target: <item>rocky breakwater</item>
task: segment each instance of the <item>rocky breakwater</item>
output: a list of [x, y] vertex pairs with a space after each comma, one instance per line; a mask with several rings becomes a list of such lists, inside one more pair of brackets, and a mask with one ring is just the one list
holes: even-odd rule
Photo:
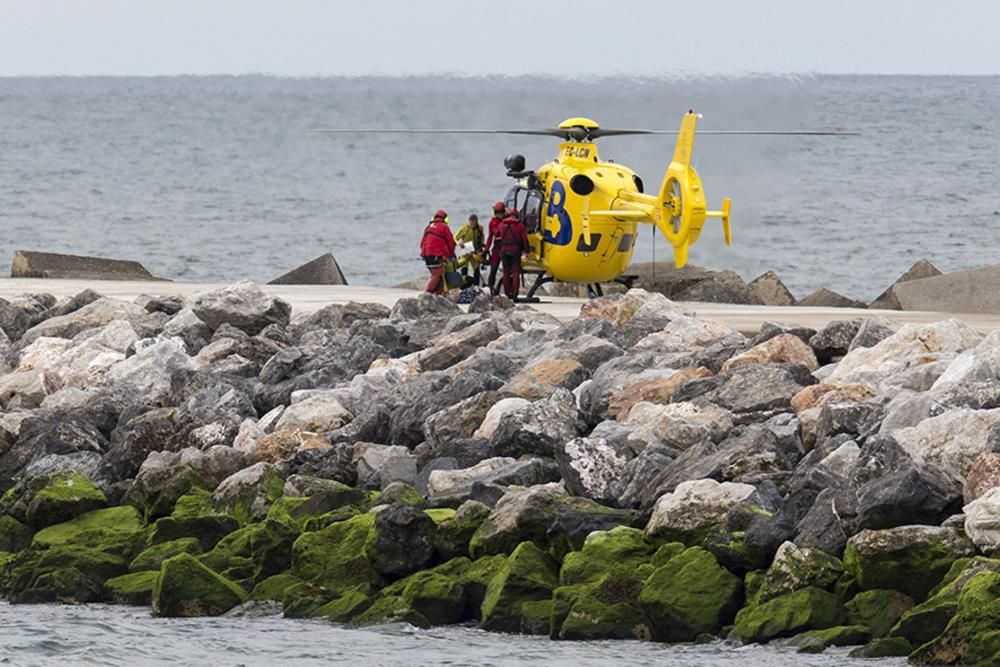
[[249, 282], [186, 299], [144, 297], [130, 304], [87, 292], [63, 302], [37, 294], [0, 302], [0, 592], [13, 603], [105, 601], [148, 606], [161, 616], [214, 615], [261, 604], [292, 617], [318, 617], [356, 625], [403, 621], [420, 626], [472, 622], [494, 631], [541, 634], [558, 639], [634, 638], [677, 643], [722, 636], [736, 642], [789, 642], [805, 652], [854, 643], [859, 655], [906, 655], [923, 664], [1000, 662], [1000, 529], [1000, 333], [982, 337], [957, 320], [901, 328], [879, 319], [838, 321], [819, 331], [768, 323], [751, 339], [715, 321], [695, 319], [665, 297], [637, 290], [588, 302], [569, 324], [500, 298], [476, 300], [466, 312], [439, 296], [403, 299], [392, 309], [370, 304], [333, 305], [301, 318]]

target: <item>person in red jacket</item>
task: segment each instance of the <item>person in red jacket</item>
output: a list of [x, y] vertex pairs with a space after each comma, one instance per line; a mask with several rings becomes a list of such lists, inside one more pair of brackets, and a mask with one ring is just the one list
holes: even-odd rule
[[519, 217], [517, 211], [513, 209], [502, 222], [499, 245], [503, 270], [502, 279], [504, 292], [510, 299], [516, 299], [520, 289], [521, 265], [522, 255], [528, 252], [530, 248], [526, 230]]
[[456, 244], [447, 222], [447, 213], [443, 210], [438, 210], [424, 231], [420, 246], [421, 254], [430, 273], [430, 278], [426, 288], [427, 293], [438, 294], [444, 294], [445, 290], [444, 271], [446, 261], [454, 258]]
[[498, 289], [497, 280], [497, 275], [501, 260], [501, 253], [499, 248], [500, 236], [502, 229], [502, 221], [506, 216], [504, 202], [497, 201], [493, 206], [493, 216], [488, 225], [488, 233], [485, 248], [488, 254], [487, 262], [490, 267], [487, 284], [493, 294], [497, 293]]

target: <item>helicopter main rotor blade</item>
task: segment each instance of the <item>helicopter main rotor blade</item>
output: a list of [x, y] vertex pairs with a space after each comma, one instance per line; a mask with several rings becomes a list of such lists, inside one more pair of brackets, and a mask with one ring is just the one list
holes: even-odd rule
[[408, 129], [396, 128], [378, 129], [374, 128], [342, 129], [310, 128], [306, 132], [319, 133], [328, 133], [351, 134], [364, 133], [375, 134], [379, 133], [394, 134], [499, 134], [532, 135], [565, 137], [568, 131], [562, 129], [512, 129], [508, 130], [500, 129]]
[[[697, 136], [708, 135], [750, 135], [769, 136], [773, 135], [782, 136], [860, 136], [860, 133], [847, 131], [793, 131], [771, 130], [698, 130]], [[675, 136], [680, 132], [676, 130], [652, 130], [630, 129], [623, 130], [596, 128], [590, 131], [590, 137], [594, 139], [609, 136], [648, 135], [670, 135]]]

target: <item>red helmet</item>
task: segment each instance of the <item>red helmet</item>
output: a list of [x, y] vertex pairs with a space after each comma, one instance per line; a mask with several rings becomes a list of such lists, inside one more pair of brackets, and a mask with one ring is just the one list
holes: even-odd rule
[[502, 213], [505, 211], [505, 207], [504, 202], [498, 201], [493, 204], [492, 210], [495, 212]]
[[439, 219], [443, 220], [447, 218], [447, 212], [442, 209], [438, 209], [434, 215], [434, 219]]

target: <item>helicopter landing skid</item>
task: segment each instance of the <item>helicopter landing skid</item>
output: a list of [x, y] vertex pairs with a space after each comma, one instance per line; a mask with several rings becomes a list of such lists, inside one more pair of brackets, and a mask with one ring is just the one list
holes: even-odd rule
[[538, 299], [534, 296], [536, 291], [545, 284], [553, 281], [553, 277], [543, 271], [537, 273], [535, 280], [525, 297], [521, 300], [525, 302], [537, 303]]

